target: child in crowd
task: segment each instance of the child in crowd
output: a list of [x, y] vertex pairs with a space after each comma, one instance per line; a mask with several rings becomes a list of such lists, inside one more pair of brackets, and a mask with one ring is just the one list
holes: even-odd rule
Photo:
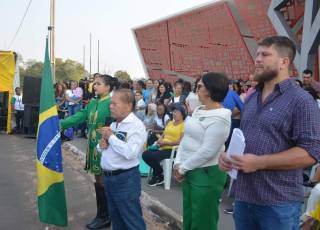
[[144, 120], [145, 114], [145, 110], [146, 106], [144, 101], [143, 98], [142, 92], [138, 90], [136, 90], [135, 95], [136, 104], [135, 109], [135, 115], [142, 121]]

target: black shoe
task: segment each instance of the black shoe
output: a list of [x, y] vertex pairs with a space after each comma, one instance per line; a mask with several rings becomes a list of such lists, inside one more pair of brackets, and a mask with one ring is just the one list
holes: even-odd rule
[[95, 183], [94, 186], [95, 186], [96, 198], [97, 210], [97, 214], [95, 218], [89, 223], [85, 226], [89, 229], [98, 229], [110, 227], [111, 223], [111, 221], [109, 215], [107, 200], [106, 193], [105, 195], [104, 188], [97, 183]]
[[87, 228], [93, 230], [105, 228], [107, 228], [111, 226], [111, 222], [110, 218], [105, 218], [97, 217], [97, 219], [96, 217], [92, 223], [86, 225]]
[[89, 226], [93, 225], [97, 220], [99, 217], [97, 216], [89, 222], [86, 226], [88, 229], [89, 227]]
[[234, 212], [233, 208], [228, 208], [230, 209], [224, 209], [224, 212], [228, 214], [233, 214]]
[[160, 185], [164, 183], [164, 179], [163, 175], [158, 175], [160, 176], [153, 176], [149, 182], [148, 181], [148, 185], [153, 187], [154, 186]]

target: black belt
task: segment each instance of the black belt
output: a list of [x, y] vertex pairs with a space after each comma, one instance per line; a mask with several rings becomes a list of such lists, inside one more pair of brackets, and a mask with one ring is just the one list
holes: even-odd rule
[[110, 170], [112, 171], [108, 170], [103, 170], [103, 175], [106, 176], [115, 176], [125, 172], [129, 171], [133, 169], [138, 168], [138, 166], [133, 167], [128, 169]]

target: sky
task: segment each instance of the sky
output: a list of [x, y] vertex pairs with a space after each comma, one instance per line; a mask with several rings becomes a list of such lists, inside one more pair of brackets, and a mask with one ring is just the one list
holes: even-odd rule
[[[92, 34], [92, 51], [91, 72], [94, 73], [98, 70], [97, 62], [98, 44], [98, 39], [100, 44], [100, 72], [111, 74], [118, 70], [126, 70], [134, 79], [146, 77], [142, 65], [132, 32], [132, 29], [140, 26], [207, 3], [215, 2], [215, 0], [207, 1], [209, 0], [56, 0], [55, 58], [72, 59], [83, 64], [83, 51], [85, 45], [85, 68], [89, 73], [90, 67], [89, 55], [90, 33]], [[12, 44], [13, 37], [16, 32], [30, 0], [0, 0], [0, 50], [12, 50], [20, 54], [24, 61], [32, 59], [43, 61], [45, 49], [45, 39], [48, 32], [47, 28], [50, 23], [50, 0], [32, 0], [31, 4], [21, 28]]]

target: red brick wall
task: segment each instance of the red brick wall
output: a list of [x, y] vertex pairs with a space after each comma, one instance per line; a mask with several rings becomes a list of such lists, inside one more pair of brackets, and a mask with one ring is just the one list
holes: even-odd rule
[[257, 40], [258, 40], [267, 36], [271, 36], [276, 35], [276, 32], [273, 27], [268, 17], [267, 13], [271, 0], [234, 0], [234, 2], [239, 13], [241, 17], [247, 25], [248, 26], [253, 37]]
[[[240, 17], [237, 23], [229, 7], [229, 3], [223, 2], [219, 2], [200, 8], [191, 11], [148, 26], [143, 27], [135, 30], [139, 48], [142, 54], [143, 60], [148, 70], [149, 77], [154, 78], [165, 78], [171, 82], [175, 78], [170, 75], [165, 74], [167, 70], [183, 74], [189, 76], [200, 76], [203, 70], [222, 72], [235, 79], [247, 79], [254, 68], [253, 60], [243, 39], [247, 34], [241, 34], [237, 24], [245, 24], [254, 40], [258, 40], [267, 36], [276, 35], [276, 32], [269, 19], [267, 13], [271, 0], [234, 0], [234, 5]], [[287, 13], [288, 24], [297, 22], [291, 16], [301, 17], [302, 5], [302, 0], [290, 0], [281, 12], [286, 16]]]
[[213, 71], [224, 72], [236, 79], [240, 78], [244, 78], [248, 76], [250, 71], [250, 65], [252, 65], [252, 59], [245, 45], [226, 3], [216, 4], [210, 7], [203, 9], [196, 10], [186, 14], [168, 20], [169, 30], [170, 49], [172, 68], [173, 71], [182, 73], [190, 76], [201, 74], [203, 70], [208, 70]]

